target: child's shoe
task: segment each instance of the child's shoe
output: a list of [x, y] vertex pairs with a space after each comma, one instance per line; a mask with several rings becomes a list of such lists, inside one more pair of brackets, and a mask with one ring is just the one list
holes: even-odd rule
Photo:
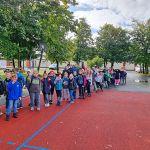
[[32, 108], [29, 110], [34, 111], [34, 107], [30, 107]]
[[61, 105], [59, 101], [58, 101], [56, 105], [59, 106]]
[[37, 110], [40, 111], [40, 109], [41, 108], [37, 107]]
[[17, 113], [14, 113], [13, 116], [14, 118], [18, 118]]
[[10, 120], [10, 116], [8, 115], [6, 115], [6, 121], [9, 121]]

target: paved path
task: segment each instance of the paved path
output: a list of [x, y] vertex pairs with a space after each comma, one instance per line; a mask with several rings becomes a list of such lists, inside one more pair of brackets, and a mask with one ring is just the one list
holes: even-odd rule
[[[127, 84], [124, 86], [120, 86], [116, 89], [118, 90], [121, 91], [126, 91], [141, 92], [150, 92], [150, 77], [149, 77], [142, 75], [139, 74], [133, 71], [129, 71], [131, 72], [128, 72], [127, 80]], [[145, 82], [146, 81], [148, 82]]]

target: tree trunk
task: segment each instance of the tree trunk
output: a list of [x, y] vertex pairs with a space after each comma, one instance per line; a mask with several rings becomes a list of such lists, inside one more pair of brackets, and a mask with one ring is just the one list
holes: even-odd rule
[[21, 62], [20, 55], [20, 51], [18, 49], [18, 68], [21, 68], [22, 67]]
[[57, 73], [59, 73], [59, 64], [58, 60], [56, 60], [57, 68]]
[[145, 71], [145, 66], [146, 65], [142, 64], [143, 70], [142, 72], [144, 75]]
[[148, 74], [149, 72], [148, 64], [146, 62], [145, 64], [145, 73]]
[[41, 65], [41, 63], [44, 51], [44, 47], [41, 51], [40, 60], [38, 66], [38, 70], [37, 68], [38, 72], [39, 72]]
[[12, 59], [13, 68], [15, 68], [15, 61], [16, 60]]
[[115, 67], [114, 66], [114, 62], [111, 62], [111, 68]]

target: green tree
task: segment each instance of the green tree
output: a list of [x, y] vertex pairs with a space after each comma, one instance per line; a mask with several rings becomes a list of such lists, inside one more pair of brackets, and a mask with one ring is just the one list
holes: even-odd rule
[[132, 41], [131, 52], [133, 60], [133, 61], [135, 64], [139, 64], [141, 65], [143, 69], [143, 73], [149, 73], [149, 69], [148, 68], [150, 65], [150, 52], [149, 54], [150, 46], [150, 20], [148, 20], [148, 21], [144, 23], [145, 22], [141, 22], [141, 23], [136, 21], [134, 24], [134, 29], [131, 33]]
[[74, 60], [78, 63], [80, 63], [82, 61], [88, 60], [90, 56], [94, 53], [92, 53], [93, 43], [92, 35], [90, 26], [87, 24], [85, 19], [83, 18], [81, 18], [78, 24], [76, 35], [75, 42], [76, 46], [76, 50], [74, 56]]
[[73, 15], [67, 8], [65, 5], [60, 5], [58, 2], [58, 5], [54, 5], [51, 9], [51, 11], [49, 14], [47, 19], [43, 19], [41, 22], [41, 24], [44, 29], [44, 37], [47, 44], [47, 52], [46, 50], [47, 58], [50, 60], [57, 63], [57, 73], [59, 70], [59, 63], [63, 63], [61, 62], [66, 61], [70, 58], [71, 52], [70, 54], [70, 49], [71, 43], [69, 39], [67, 39], [67, 35], [69, 31], [70, 32], [75, 31], [75, 23]]
[[98, 37], [96, 41], [97, 51], [98, 55], [102, 57], [104, 60], [104, 66], [106, 66], [107, 62], [109, 62], [111, 63], [111, 67], [113, 67], [114, 63], [115, 62], [120, 63], [118, 62], [123, 62], [128, 61], [129, 49], [130, 42], [129, 41], [129, 37], [126, 30], [125, 30], [120, 27], [114, 27], [114, 26], [110, 24], [106, 24], [99, 30], [98, 35]]
[[97, 66], [102, 67], [103, 63], [104, 60], [98, 56], [97, 56], [91, 60], [88, 60], [87, 62], [88, 66], [92, 68], [93, 67], [96, 65]]

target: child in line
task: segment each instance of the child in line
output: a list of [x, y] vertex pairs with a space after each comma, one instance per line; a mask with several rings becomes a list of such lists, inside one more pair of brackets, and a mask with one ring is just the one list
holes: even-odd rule
[[42, 91], [44, 98], [45, 107], [49, 107], [50, 106], [49, 101], [49, 95], [48, 94], [50, 93], [51, 87], [51, 80], [48, 76], [46, 72], [43, 74], [43, 79], [41, 80], [42, 82]]
[[57, 104], [55, 105], [60, 106], [61, 105], [62, 97], [63, 81], [61, 77], [61, 74], [57, 74], [56, 77], [55, 81], [54, 82], [57, 96]]
[[78, 98], [77, 97], [77, 91], [76, 93], [77, 89], [77, 80], [78, 76], [77, 75], [77, 71], [74, 71], [73, 73], [74, 79], [76, 83], [76, 86], [73, 93], [74, 99]]
[[68, 84], [70, 96], [70, 103], [74, 103], [75, 98], [74, 97], [74, 91], [76, 88], [76, 82], [72, 73], [71, 75], [70, 73], [69, 78], [69, 84]]
[[17, 107], [18, 101], [21, 96], [21, 91], [22, 89], [20, 84], [17, 80], [17, 75], [15, 74], [13, 75], [12, 76], [12, 81], [8, 83], [7, 87], [8, 93], [8, 98], [9, 102], [8, 106], [6, 110], [6, 121], [9, 121], [10, 120], [10, 116], [12, 108], [13, 108], [13, 117], [15, 118], [19, 117], [17, 115]]
[[51, 89], [49, 93], [49, 97], [50, 101], [49, 102], [51, 106], [53, 103], [54, 92], [55, 86], [54, 82], [56, 78], [55, 72], [52, 70], [51, 70], [48, 75], [49, 79], [50, 77], [51, 83]]
[[40, 97], [41, 85], [41, 81], [39, 77], [39, 75], [37, 71], [34, 71], [33, 76], [32, 76], [29, 88], [30, 96], [31, 97], [30, 101], [31, 111], [34, 111], [35, 104], [36, 102], [37, 110], [40, 111]]
[[96, 77], [95, 78], [97, 89], [99, 89], [100, 88], [102, 92], [103, 90], [103, 84], [102, 86], [103, 78], [103, 74], [101, 70], [100, 72], [98, 72]]
[[69, 95], [69, 90], [68, 86], [69, 82], [68, 73], [66, 72], [64, 73], [63, 82], [63, 100], [69, 100], [70, 96]]
[[4, 95], [6, 95], [6, 109], [7, 109], [9, 104], [8, 95], [7, 86], [10, 81], [11, 83], [11, 79], [12, 75], [11, 71], [7, 70], [6, 69], [5, 74], [6, 77], [4, 81], [5, 89]]
[[89, 70], [87, 70], [86, 78], [87, 80], [86, 88], [87, 90], [87, 95], [90, 96], [91, 96], [91, 90], [92, 76], [92, 72]]
[[79, 97], [80, 99], [84, 99], [84, 79], [82, 70], [80, 68], [79, 73], [77, 78], [77, 82], [79, 89]]
[[[4, 82], [3, 81], [1, 77], [0, 78], [0, 97], [4, 94], [5, 90]], [[1, 109], [1, 105], [0, 107], [0, 115], [2, 115], [3, 114]]]

